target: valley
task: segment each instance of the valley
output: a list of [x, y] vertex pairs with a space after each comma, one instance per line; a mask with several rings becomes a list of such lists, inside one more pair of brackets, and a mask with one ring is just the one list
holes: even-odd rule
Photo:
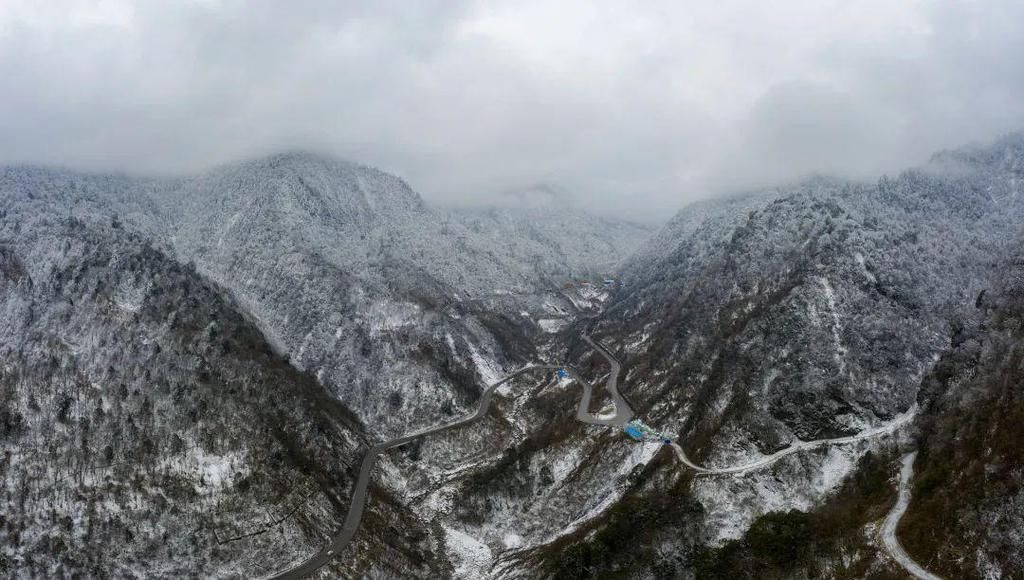
[[[928, 573], [972, 577], [964, 559], [942, 560], [922, 525], [958, 508], [928, 485], [961, 468], [941, 463], [938, 447], [972, 458], [989, 457], [959, 447], [984, 436], [979, 422], [958, 423], [970, 400], [1015, 400], [996, 378], [1016, 360], [1016, 252], [1022, 214], [1013, 194], [1024, 141], [1010, 137], [986, 147], [941, 153], [926, 166], [871, 184], [816, 178], [797, 185], [689, 205], [657, 232], [567, 206], [544, 212], [507, 208], [494, 213], [431, 207], [400, 179], [372, 168], [313, 154], [287, 153], [230, 165], [191, 177], [144, 179], [12, 166], [0, 173], [0, 277], [7, 316], [0, 345], [9, 362], [0, 376], [4, 533], [0, 565], [39, 576], [73, 573], [160, 577], [188, 571], [211, 577], [485, 577], [720, 576], [817, 577], [822, 571], [896, 578], [918, 562]], [[989, 468], [965, 461], [967, 482], [988, 468], [1009, 483], [983, 498], [991, 521], [1016, 521], [1013, 451], [990, 442], [1001, 454]], [[957, 548], [995, 566], [1016, 566], [1011, 535]], [[918, 452], [914, 494], [889, 481], [900, 458]], [[768, 547], [788, 533], [786, 561], [774, 561]], [[978, 542], [979, 530], [943, 542]], [[916, 502], [939, 506], [925, 515]]]
[[1024, 65], [1024, 1], [842, 2], [492, 2], [0, 0], [0, 580], [1024, 580]]
[[[486, 414], [495, 390], [520, 375], [541, 370], [558, 370], [560, 375], [569, 375], [582, 386], [583, 392], [577, 409], [576, 420], [593, 425], [621, 427], [627, 424], [633, 416], [633, 411], [618, 391], [617, 385], [622, 365], [607, 349], [584, 335], [584, 340], [605, 358], [611, 368], [605, 386], [613, 401], [614, 413], [610, 416], [596, 417], [589, 412], [593, 389], [574, 368], [548, 365], [534, 365], [523, 368], [488, 386], [480, 397], [478, 408], [469, 416], [454, 422], [427, 429], [375, 445], [367, 451], [362, 462], [350, 505], [341, 531], [333, 537], [328, 545], [297, 567], [272, 577], [276, 579], [298, 579], [310, 576], [323, 566], [349, 543], [358, 530], [367, 496], [367, 487], [378, 457], [383, 452], [421, 438], [473, 423]], [[747, 472], [768, 467], [789, 454], [824, 446], [846, 444], [891, 434], [911, 421], [917, 409], [912, 408], [891, 423], [847, 437], [798, 443], [753, 463], [725, 468], [708, 469], [692, 463], [686, 456], [679, 444], [666, 438], [663, 443], [671, 446], [682, 464], [702, 475], [741, 475]], [[926, 572], [905, 553], [895, 536], [895, 528], [910, 499], [906, 489], [913, 458], [911, 453], [904, 459], [899, 488], [901, 497], [885, 522], [884, 540], [893, 557], [914, 576], [927, 580], [938, 578]]]

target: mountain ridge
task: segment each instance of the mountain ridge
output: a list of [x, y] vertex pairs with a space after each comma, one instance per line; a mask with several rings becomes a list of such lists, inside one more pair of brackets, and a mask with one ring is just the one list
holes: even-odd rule
[[[366, 445], [453, 419], [473, 408], [484, 386], [527, 363], [570, 364], [588, 381], [607, 373], [607, 363], [579, 336], [594, 335], [622, 361], [622, 390], [639, 417], [669, 437], [701, 466], [744, 465], [800, 442], [862, 432], [920, 405], [926, 415], [906, 434], [796, 453], [742, 477], [693, 476], [661, 443], [635, 444], [618, 433], [569, 421], [579, 386], [547, 376], [522, 377], [496, 390], [492, 408], [478, 424], [384, 453], [371, 490], [364, 534], [330, 565], [337, 574], [518, 577], [589, 572], [687, 576], [697, 570], [744, 570], [742, 559], [771, 558], [761, 540], [772, 530], [814, 530], [842, 510], [842, 529], [801, 553], [800, 570], [819, 570], [845, 541], [866, 555], [855, 563], [883, 576], [892, 569], [854, 538], [870, 524], [854, 507], [861, 501], [871, 515], [885, 511], [884, 475], [896, 453], [918, 443], [957, 451], [940, 417], [957, 413], [963, 382], [947, 381], [921, 389], [966, 342], [972, 331], [988, 336], [977, 318], [996, 289], [1021, 235], [1024, 207], [1016, 195], [1024, 140], [1010, 138], [969, 154], [973, 166], [941, 154], [928, 165], [867, 184], [824, 178], [686, 206], [641, 248], [641, 232], [613, 220], [536, 208], [445, 211], [426, 204], [404, 181], [385, 172], [316, 154], [281, 153], [178, 179], [141, 179], [14, 168], [0, 169], [0, 274], [6, 311], [18, 314], [2, 345], [28, 344], [41, 353], [50, 339], [57, 354], [95, 358], [103, 400], [125, 383], [132, 424], [160, 429], [162, 419], [200, 424], [201, 401], [223, 383], [226, 418], [240, 405], [266, 404], [250, 425], [190, 456], [131, 435], [140, 455], [157, 462], [169, 452], [174, 468], [218, 481], [240, 534], [254, 503], [232, 495], [250, 460], [232, 459], [244, 443], [275, 449], [287, 441], [296, 464], [253, 484], [265, 498], [293, 472], [319, 474], [318, 501], [299, 508], [305, 523], [291, 528], [295, 562], [315, 551], [344, 512], [352, 464]], [[281, 376], [359, 418], [332, 426], [327, 406], [304, 403], [262, 378], [233, 383], [220, 377], [249, 377], [233, 335], [250, 336], [267, 353], [251, 376]], [[63, 387], [40, 358], [22, 362], [42, 376], [30, 389], [5, 374], [0, 385], [19, 413], [0, 415], [0, 439], [24, 436], [32, 391]], [[167, 326], [184, 337], [163, 345], [174, 382], [170, 397], [133, 362], [121, 370], [107, 362], [154, 350]], [[40, 409], [56, 409], [54, 433], [82, 438], [80, 407], [59, 397]], [[233, 549], [201, 556], [211, 575], [256, 574]], [[916, 556], [929, 545], [913, 503], [906, 524], [918, 526], [908, 545]], [[921, 455], [922, 481], [936, 477], [942, 461], [926, 449]], [[136, 340], [113, 353], [115, 323]], [[42, 558], [54, 539], [8, 557]], [[764, 569], [783, 577], [797, 568], [768, 559]], [[275, 413], [297, 420], [280, 436]], [[229, 475], [199, 474], [197, 465], [215, 466]], [[949, 497], [925, 493], [931, 505], [948, 505]], [[982, 370], [994, 377], [1002, 367], [997, 359]], [[1013, 565], [996, 550], [985, 557]], [[607, 276], [609, 285], [577, 282]], [[990, 516], [1008, 508], [995, 500]], [[87, 566], [65, 557], [70, 570]], [[145, 317], [156, 303], [161, 316]]]

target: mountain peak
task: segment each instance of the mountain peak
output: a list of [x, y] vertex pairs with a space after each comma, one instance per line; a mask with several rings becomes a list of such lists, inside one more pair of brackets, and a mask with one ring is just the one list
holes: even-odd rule
[[261, 194], [280, 200], [291, 200], [301, 206], [317, 206], [344, 212], [364, 210], [369, 212], [420, 211], [424, 206], [422, 199], [399, 177], [372, 167], [352, 162], [326, 154], [302, 150], [291, 150], [220, 167], [198, 178], [196, 182], [205, 186], [201, 188], [214, 195], [248, 198]]

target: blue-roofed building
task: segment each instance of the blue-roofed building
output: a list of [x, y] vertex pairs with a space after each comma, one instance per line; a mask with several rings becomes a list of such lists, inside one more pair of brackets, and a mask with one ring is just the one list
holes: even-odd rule
[[644, 434], [636, 425], [628, 424], [624, 429], [625, 433], [635, 440], [644, 440]]
[[636, 441], [660, 441], [665, 442], [665, 436], [660, 433], [655, 429], [639, 420], [633, 420], [625, 425], [624, 432]]

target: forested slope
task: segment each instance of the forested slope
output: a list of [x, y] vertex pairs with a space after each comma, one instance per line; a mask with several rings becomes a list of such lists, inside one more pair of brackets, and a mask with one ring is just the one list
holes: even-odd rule
[[[0, 178], [0, 449], [0, 571], [18, 577], [91, 576], [107, 577], [260, 576], [316, 550], [346, 512], [353, 464], [360, 459], [365, 437], [360, 421], [309, 376], [286, 364], [227, 294], [101, 209], [81, 203], [69, 211], [61, 195], [39, 188], [23, 192], [24, 174], [15, 171]], [[403, 510], [385, 510], [365, 536], [382, 557], [349, 572], [374, 569], [435, 574], [443, 570], [425, 536]], [[407, 531], [403, 536], [381, 532], [397, 524]]]
[[923, 385], [921, 399], [925, 406], [912, 502], [899, 530], [905, 546], [915, 558], [943, 576], [966, 578], [1000, 577], [1017, 578], [1024, 572], [1024, 371], [1024, 260], [1019, 255], [1005, 266], [1000, 284], [977, 298], [975, 312], [958, 319], [953, 347], [939, 362]]
[[[936, 363], [956, 354], [980, 296], [1002, 284], [1022, 234], [1024, 137], [1015, 134], [988, 146], [938, 154], [927, 166], [867, 185], [817, 178], [800, 185], [687, 207], [629, 262], [602, 318], [580, 323], [619, 349], [625, 375], [623, 391], [645, 421], [675, 435], [698, 464], [723, 467], [749, 462], [797, 442], [855, 433], [915, 408], [926, 428], [937, 414], [928, 385]], [[649, 522], [634, 521], [614, 506], [582, 531], [537, 554], [546, 570], [564, 570], [570, 553], [595, 575], [631, 569], [672, 575], [696, 569], [741, 572], [735, 565], [766, 547], [757, 537], [774, 529], [819, 536], [789, 567], [766, 560], [756, 570], [815, 577], [834, 558], [851, 574], [890, 569], [862, 534], [895, 496], [878, 477], [889, 470], [899, 443], [913, 447], [912, 429], [886, 440], [795, 454], [762, 471], [735, 477], [698, 477], [689, 482], [673, 467], [656, 468], [632, 487], [621, 505], [652, 500], [665, 492], [680, 496], [680, 508], [662, 511]], [[1018, 437], [1012, 432], [1017, 405], [1010, 389], [1014, 350], [1005, 345], [989, 376], [1010, 379], [999, 388], [958, 405], [978, 407], [977, 423], [949, 418], [961, 430], [977, 429], [977, 437], [925, 436], [922, 487], [965, 441], [979, 438], [983, 425], [1005, 443], [973, 450], [994, 462], [962, 473], [998, 475], [991, 487], [976, 478], [974, 491], [997, 507], [936, 505], [923, 510], [927, 518], [982, 519], [994, 528], [991, 536], [975, 523], [934, 530], [938, 519], [918, 528], [933, 539], [919, 552], [910, 536], [907, 547], [927, 566], [940, 538], [984, 547], [982, 560], [957, 550], [964, 570], [985, 571], [989, 559], [1005, 569], [1017, 566], [1008, 555], [1020, 544], [1014, 531], [1018, 461], [997, 459]], [[950, 502], [967, 491], [945, 478], [933, 491]], [[631, 536], [644, 537], [643, 558], [620, 533], [624, 517]], [[914, 496], [940, 503], [923, 489]], [[833, 504], [847, 511], [836, 523]], [[943, 477], [961, 478], [955, 467]], [[826, 534], [820, 526], [839, 526]], [[680, 509], [691, 501], [700, 508]], [[917, 508], [912, 503], [907, 526]]]

